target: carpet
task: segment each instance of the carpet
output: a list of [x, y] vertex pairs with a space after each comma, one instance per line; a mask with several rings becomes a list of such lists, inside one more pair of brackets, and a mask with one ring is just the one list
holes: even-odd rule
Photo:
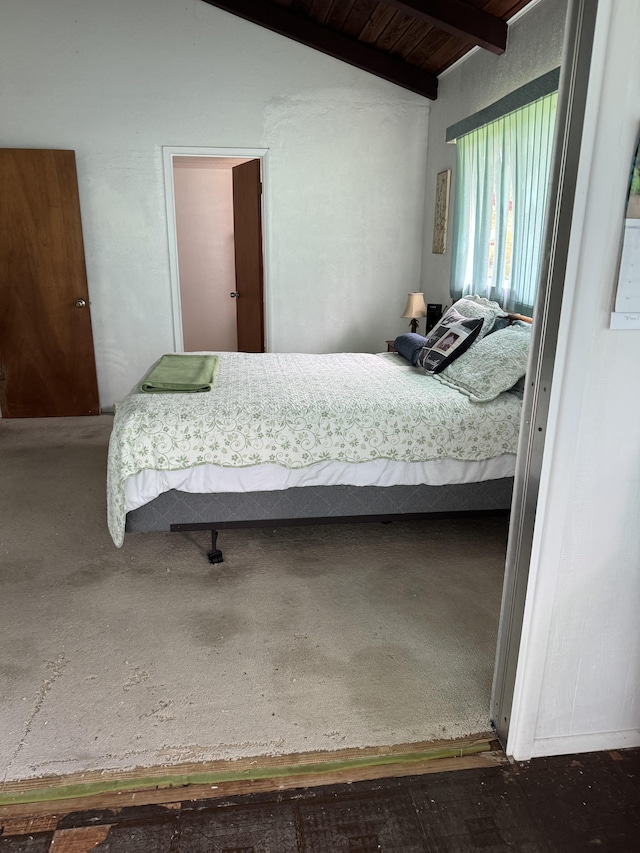
[[205, 557], [211, 541], [207, 533], [128, 535], [123, 549], [115, 549], [105, 526], [105, 467], [111, 416], [0, 421], [0, 612], [0, 779], [13, 780], [102, 769], [125, 770], [156, 765], [449, 739], [487, 730], [507, 534], [506, 518], [458, 519], [222, 531], [219, 540], [226, 562], [212, 567]]

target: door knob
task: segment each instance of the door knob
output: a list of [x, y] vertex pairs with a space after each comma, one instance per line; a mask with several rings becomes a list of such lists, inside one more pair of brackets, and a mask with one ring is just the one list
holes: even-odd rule
[[237, 292], [231, 292], [230, 295], [231, 298], [236, 298], [240, 296], [240, 293], [236, 291]]
[[75, 307], [79, 308], [83, 308], [86, 307], [86, 303], [87, 304], [85, 300], [80, 298], [75, 301]]

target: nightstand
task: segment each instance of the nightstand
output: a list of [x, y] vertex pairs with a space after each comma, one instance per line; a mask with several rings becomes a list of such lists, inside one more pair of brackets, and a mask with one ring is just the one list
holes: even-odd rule
[[389, 352], [396, 352], [395, 348], [394, 347], [394, 341], [395, 339], [391, 340], [386, 340], [387, 350]]

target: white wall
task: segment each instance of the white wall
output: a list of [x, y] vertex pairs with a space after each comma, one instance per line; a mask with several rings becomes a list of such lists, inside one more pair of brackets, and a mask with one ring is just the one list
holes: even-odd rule
[[3, 0], [0, 31], [0, 146], [67, 148], [76, 150], [86, 256], [101, 402], [106, 407], [122, 397], [156, 358], [174, 347], [161, 146], [270, 149], [266, 204], [267, 347], [272, 350], [382, 350], [386, 339], [405, 329], [400, 316], [407, 294], [419, 284], [423, 227], [425, 163], [429, 101], [196, 0]]
[[637, 392], [640, 361], [640, 332], [608, 330], [614, 299], [620, 243], [631, 160], [640, 126], [640, 6], [636, 0], [600, 0], [597, 30], [572, 229], [543, 470], [513, 710], [507, 751], [516, 758], [640, 745], [640, 538], [637, 533], [640, 514], [640, 398]]
[[[506, 54], [499, 56], [479, 50], [440, 77], [438, 98], [432, 106], [429, 122], [429, 143], [427, 155], [427, 177], [424, 254], [422, 268], [422, 288], [428, 301], [446, 304], [452, 302], [449, 295], [455, 178], [455, 145], [445, 141], [447, 128], [497, 101], [514, 90], [556, 67], [561, 63], [567, 0], [541, 0], [509, 26]], [[431, 253], [434, 219], [436, 174], [446, 169], [452, 169], [452, 179], [447, 246], [446, 254], [441, 255]]]

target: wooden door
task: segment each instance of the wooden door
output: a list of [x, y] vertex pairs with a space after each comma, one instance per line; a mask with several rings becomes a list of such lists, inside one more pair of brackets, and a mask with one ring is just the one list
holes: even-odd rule
[[7, 418], [92, 415], [99, 413], [99, 404], [74, 152], [56, 150], [0, 149], [0, 412]]
[[263, 265], [261, 203], [262, 187], [260, 173], [260, 159], [251, 160], [232, 169], [233, 184], [234, 232], [236, 279], [238, 352], [264, 352]]

